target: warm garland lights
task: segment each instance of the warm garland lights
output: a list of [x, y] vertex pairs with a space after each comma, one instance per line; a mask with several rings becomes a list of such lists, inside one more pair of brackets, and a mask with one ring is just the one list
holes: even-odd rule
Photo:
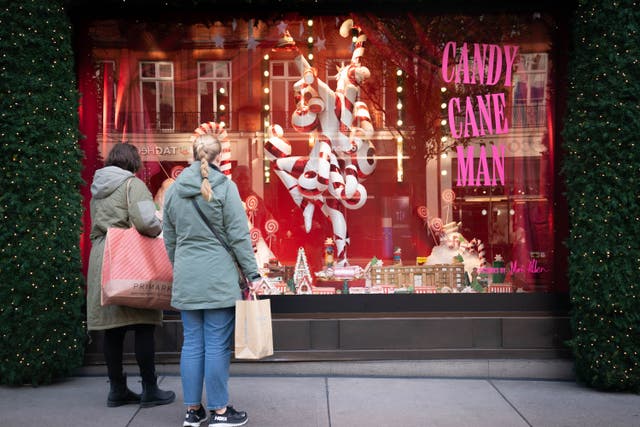
[[43, 384], [71, 374], [74, 369], [82, 365], [86, 340], [83, 306], [84, 297], [79, 247], [82, 214], [81, 181], [82, 154], [78, 147], [77, 115], [78, 94], [74, 78], [74, 57], [71, 44], [71, 30], [64, 10], [56, 2], [34, 0], [26, 2], [6, 2], [0, 10], [0, 40], [2, 84], [0, 95], [0, 139], [2, 146], [0, 213], [2, 217], [0, 231], [0, 382], [4, 384]]
[[567, 154], [563, 172], [566, 177], [570, 222], [569, 253], [569, 276], [571, 291], [573, 338], [570, 343], [575, 359], [576, 375], [580, 381], [597, 388], [640, 392], [640, 244], [640, 182], [637, 177], [640, 166], [640, 152], [637, 141], [640, 130], [640, 81], [638, 77], [638, 60], [640, 56], [639, 29], [636, 24], [620, 25], [640, 22], [640, 8], [635, 1], [610, 2], [598, 1], [579, 1], [574, 30], [576, 49], [570, 59], [570, 83], [563, 137]]

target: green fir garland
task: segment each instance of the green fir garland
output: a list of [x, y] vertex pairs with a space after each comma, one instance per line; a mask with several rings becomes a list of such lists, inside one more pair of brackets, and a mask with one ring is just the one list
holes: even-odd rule
[[579, 2], [574, 24], [574, 47], [569, 70], [570, 82], [567, 114], [564, 133], [566, 156], [564, 169], [570, 213], [569, 268], [572, 309], [573, 338], [571, 342], [578, 380], [599, 389], [640, 391], [640, 209], [640, 142], [640, 3], [630, 0], [619, 1], [585, 0]]
[[68, 375], [83, 362], [85, 343], [84, 296], [79, 247], [82, 208], [80, 191], [82, 155], [78, 146], [78, 95], [74, 74], [74, 65], [70, 24], [60, 2], [48, 0], [2, 1], [0, 8], [0, 138], [2, 161], [0, 165], [0, 212], [2, 224], [0, 231], [0, 384], [43, 384]]

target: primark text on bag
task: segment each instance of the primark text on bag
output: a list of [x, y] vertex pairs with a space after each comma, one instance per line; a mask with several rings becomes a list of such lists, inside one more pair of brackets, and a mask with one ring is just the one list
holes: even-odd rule
[[272, 324], [270, 303], [270, 299], [255, 300], [255, 294], [251, 294], [254, 299], [240, 300], [236, 301], [235, 340], [234, 350], [236, 359], [258, 360], [273, 355], [273, 347]]
[[102, 305], [120, 305], [139, 308], [160, 309], [172, 310], [171, 303], [171, 291], [173, 276], [172, 267], [165, 249], [164, 242], [161, 237], [152, 238], [142, 235], [133, 227], [126, 229], [113, 227], [108, 229], [105, 241], [102, 270], [102, 290], [101, 301]]

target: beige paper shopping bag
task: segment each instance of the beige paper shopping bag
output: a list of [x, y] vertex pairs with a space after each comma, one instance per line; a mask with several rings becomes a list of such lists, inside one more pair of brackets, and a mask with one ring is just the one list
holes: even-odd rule
[[264, 358], [273, 354], [273, 347], [272, 324], [270, 303], [270, 299], [256, 300], [258, 299], [236, 300], [235, 341], [235, 359], [244, 359], [255, 360]]

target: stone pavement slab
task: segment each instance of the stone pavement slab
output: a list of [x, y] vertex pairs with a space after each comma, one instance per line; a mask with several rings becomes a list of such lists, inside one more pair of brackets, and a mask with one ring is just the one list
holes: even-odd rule
[[[125, 426], [133, 419], [138, 410], [138, 406], [128, 405], [115, 408], [110, 408], [106, 406], [107, 393], [109, 389], [109, 384], [106, 377], [73, 377], [50, 385], [34, 387], [30, 386], [14, 387], [0, 386], [0, 426], [5, 427], [16, 426], [69, 427], [79, 425], [84, 427]], [[140, 392], [141, 387], [138, 379], [130, 378], [129, 383], [132, 390], [136, 392]]]
[[532, 426], [557, 427], [573, 426], [588, 427], [640, 427], [640, 395], [627, 393], [605, 392], [598, 391], [581, 386], [573, 382], [549, 381], [528, 381], [494, 380], [493, 384], [500, 392]]
[[[327, 405], [326, 386], [326, 379], [318, 377], [232, 377], [229, 382], [230, 402], [236, 409], [247, 411], [249, 416], [248, 426], [273, 427], [295, 426], [296, 427], [330, 427]], [[148, 427], [181, 426], [184, 414], [183, 398], [180, 377], [165, 377], [161, 384], [161, 388], [175, 391], [177, 396], [176, 403], [152, 408], [142, 408], [127, 427]]]
[[329, 378], [328, 382], [331, 419], [331, 427], [389, 427], [402, 426], [457, 427], [527, 427], [526, 423], [520, 416], [502, 397], [490, 383], [484, 380], [461, 379], [457, 380], [445, 379], [381, 378]]

